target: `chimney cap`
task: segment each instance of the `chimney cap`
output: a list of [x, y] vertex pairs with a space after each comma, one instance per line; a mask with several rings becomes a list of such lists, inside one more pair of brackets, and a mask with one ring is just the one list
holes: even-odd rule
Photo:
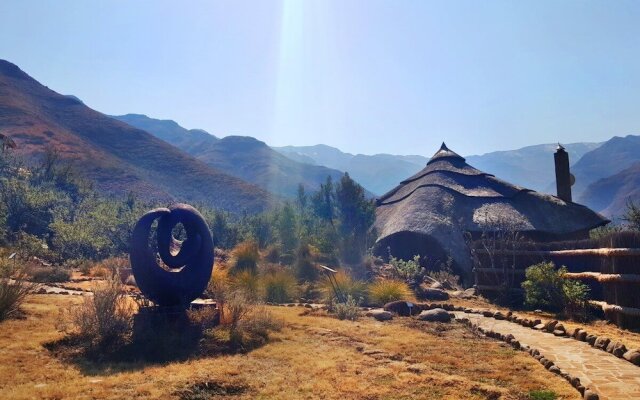
[[560, 151], [560, 150], [564, 151], [565, 149], [565, 147], [563, 146], [558, 142], [557, 146], [556, 151]]

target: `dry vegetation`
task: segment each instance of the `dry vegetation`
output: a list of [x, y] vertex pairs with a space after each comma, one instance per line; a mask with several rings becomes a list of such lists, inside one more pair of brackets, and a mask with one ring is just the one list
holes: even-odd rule
[[43, 346], [65, 336], [55, 328], [61, 309], [73, 303], [79, 304], [83, 299], [66, 296], [42, 295], [30, 296], [24, 307], [26, 319], [4, 321], [0, 328], [0, 398], [24, 399], [29, 398], [57, 399], [64, 398], [152, 398], [175, 399], [220, 398], [229, 397], [243, 399], [263, 398], [388, 399], [416, 398], [451, 399], [529, 399], [528, 392], [535, 390], [551, 390], [563, 399], [577, 399], [579, 394], [564, 381], [549, 372], [527, 355], [498, 342], [477, 336], [459, 324], [419, 324], [409, 319], [398, 319], [388, 323], [380, 323], [367, 318], [352, 322], [314, 314], [302, 315], [299, 307], [267, 307], [285, 326], [281, 331], [273, 334], [269, 343], [246, 354], [219, 355], [163, 364], [113, 363], [107, 367], [89, 362], [69, 364]]

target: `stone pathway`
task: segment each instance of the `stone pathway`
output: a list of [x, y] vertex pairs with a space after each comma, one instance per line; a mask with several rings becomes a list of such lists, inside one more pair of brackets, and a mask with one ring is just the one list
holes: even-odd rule
[[586, 343], [569, 338], [557, 337], [551, 334], [524, 327], [518, 324], [505, 320], [498, 320], [480, 315], [455, 312], [456, 318], [467, 318], [472, 323], [481, 327], [486, 330], [491, 330], [505, 335], [510, 333], [522, 344], [538, 349], [543, 356], [551, 361], [562, 370], [578, 378], [585, 387], [595, 390], [599, 395], [601, 400], [640, 399], [640, 368], [624, 360], [590, 346]]

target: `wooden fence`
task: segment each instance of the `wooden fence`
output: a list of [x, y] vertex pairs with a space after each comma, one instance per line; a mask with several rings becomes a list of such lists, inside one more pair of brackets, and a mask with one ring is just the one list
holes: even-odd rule
[[[610, 236], [599, 241], [588, 240], [575, 242], [553, 243], [529, 243], [505, 249], [491, 250], [477, 243], [472, 246], [474, 259], [474, 274], [476, 289], [486, 296], [491, 297], [508, 292], [515, 296], [523, 296], [521, 285], [525, 278], [525, 268], [540, 262], [551, 261], [557, 266], [566, 266], [569, 271], [564, 278], [580, 280], [589, 285], [591, 289], [592, 304], [601, 308], [606, 318], [620, 327], [640, 329], [640, 234], [631, 234], [625, 233]], [[633, 247], [609, 247], [617, 244], [633, 245]], [[570, 244], [573, 249], [561, 248]], [[594, 246], [586, 249], [585, 245]]]

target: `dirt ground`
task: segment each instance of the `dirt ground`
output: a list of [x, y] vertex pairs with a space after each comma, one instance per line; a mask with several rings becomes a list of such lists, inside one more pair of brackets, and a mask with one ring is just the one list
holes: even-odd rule
[[33, 295], [24, 306], [25, 318], [0, 322], [0, 399], [111, 399], [134, 398], [181, 399], [227, 398], [242, 399], [536, 399], [551, 398], [537, 391], [550, 391], [559, 399], [579, 399], [579, 394], [567, 382], [548, 371], [527, 354], [513, 350], [505, 344], [479, 336], [458, 323], [423, 323], [405, 317], [382, 323], [365, 317], [355, 322], [343, 321], [324, 315], [304, 315], [305, 309], [298, 307], [269, 307], [270, 312], [284, 321], [284, 329], [271, 335], [269, 343], [247, 354], [223, 355], [164, 364], [135, 363], [103, 365], [79, 362], [73, 363], [59, 359], [42, 345], [63, 338], [64, 334], [56, 330], [56, 323], [61, 317], [60, 310], [82, 300], [77, 296]]

